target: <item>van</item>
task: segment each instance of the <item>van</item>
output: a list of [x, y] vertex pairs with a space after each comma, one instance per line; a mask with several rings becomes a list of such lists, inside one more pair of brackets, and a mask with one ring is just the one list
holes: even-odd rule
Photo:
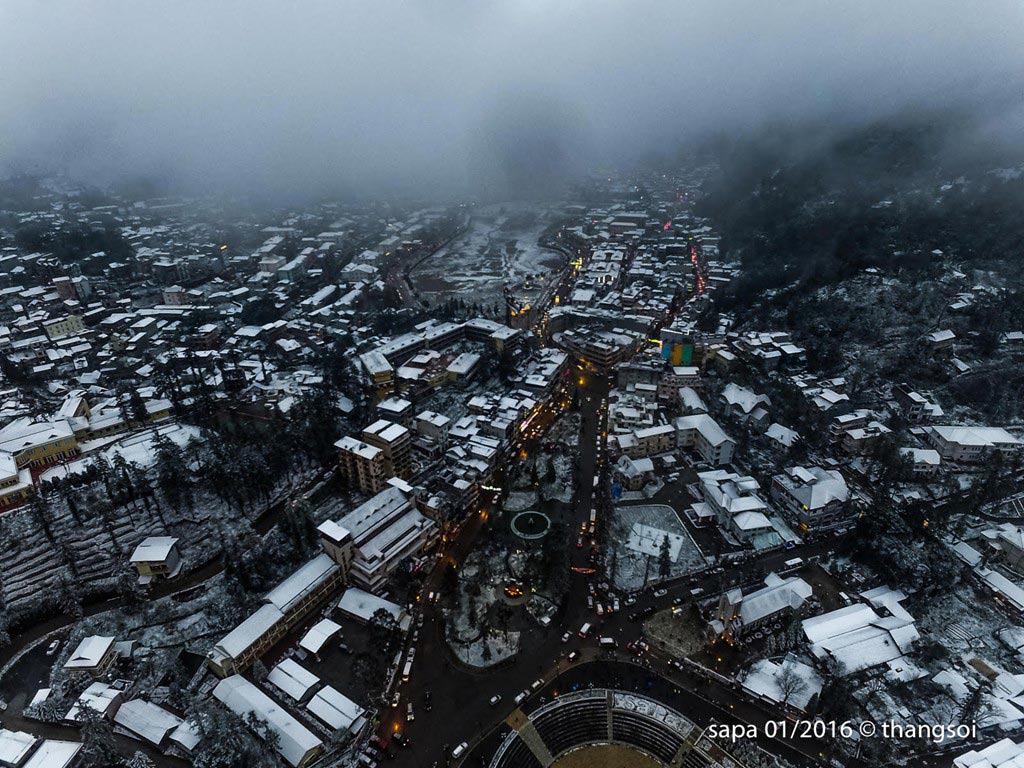
[[591, 627], [590, 623], [584, 623], [580, 629], [578, 634], [582, 638], [586, 638], [589, 634]]
[[458, 745], [452, 750], [452, 758], [457, 759], [463, 755], [468, 748], [468, 742], [463, 742]]
[[599, 644], [602, 648], [609, 649], [613, 649], [617, 647], [616, 639], [606, 636], [599, 639]]

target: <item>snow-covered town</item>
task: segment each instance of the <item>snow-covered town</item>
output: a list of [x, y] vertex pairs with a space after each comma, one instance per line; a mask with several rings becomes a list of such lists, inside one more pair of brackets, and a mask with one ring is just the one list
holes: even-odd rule
[[[188, 23], [190, 65], [139, 49], [138, 67], [160, 69], [160, 110], [133, 88], [124, 102], [98, 95], [138, 76], [115, 42], [133, 40], [132, 9], [113, 19], [99, 6], [65, 35], [90, 89], [54, 100], [76, 117], [50, 138], [51, 104], [5, 120], [19, 141], [0, 141], [0, 768], [1018, 768], [1024, 765], [1024, 228], [1024, 142], [1006, 141], [995, 117], [942, 102], [892, 115], [813, 83], [803, 89], [834, 106], [816, 121], [767, 81], [792, 79], [762, 62], [758, 97], [703, 114], [704, 97], [674, 102], [683, 67], [662, 71], [650, 61], [694, 55], [686, 78], [753, 63], [766, 54], [747, 42], [726, 68], [701, 43], [679, 44], [667, 29], [703, 22], [673, 8], [628, 14], [607, 8], [533, 11], [447, 8], [409, 31], [385, 9], [354, 10], [334, 9], [196, 14], [175, 8], [145, 25]], [[782, 10], [749, 35], [803, 49], [790, 31]], [[552, 71], [546, 76], [496, 77], [526, 52]], [[829, 28], [814, 34], [851, 62], [872, 58]], [[992, 53], [996, 42], [965, 21], [949, 28]], [[218, 76], [258, 56], [265, 76], [236, 72], [229, 89]], [[645, 110], [644, 83], [657, 71], [669, 78]], [[475, 107], [459, 109], [434, 91], [438, 79]], [[480, 43], [466, 60], [462, 32], [473, 16]], [[852, 8], [840, 27], [867, 28], [878, 20]], [[129, 142], [128, 127], [159, 114], [162, 123]], [[215, 143], [191, 120], [223, 122]], [[92, 56], [109, 57], [102, 77], [89, 77]], [[179, 148], [143, 164], [154, 144]], [[0, 105], [27, 98], [0, 85]], [[514, 55], [490, 27], [520, 40]], [[738, 120], [764, 101], [769, 115]], [[422, 43], [431, 28], [450, 45]], [[78, 120], [101, 126], [79, 137]]]

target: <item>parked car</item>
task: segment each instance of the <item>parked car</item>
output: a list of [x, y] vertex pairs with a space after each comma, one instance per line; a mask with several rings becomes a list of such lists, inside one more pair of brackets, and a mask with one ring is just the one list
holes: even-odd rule
[[401, 692], [396, 690], [392, 699], [392, 708], [397, 708], [399, 705], [401, 694]]
[[492, 696], [490, 700], [489, 699], [490, 706], [494, 707], [502, 700], [502, 696], [499, 694], [495, 694], [497, 695]]
[[452, 751], [452, 758], [457, 759], [463, 755], [468, 748], [468, 743], [464, 741], [455, 747]]
[[51, 642], [48, 646], [46, 652], [46, 656], [51, 657], [57, 652], [62, 642], [58, 639]]
[[570, 632], [566, 632], [561, 636], [561, 641], [562, 643], [566, 643], [570, 640], [572, 636]]
[[521, 704], [529, 695], [529, 691], [523, 691], [515, 697], [514, 701], [517, 706]]
[[667, 589], [661, 588], [654, 592], [654, 597], [659, 598], [663, 597], [667, 595]]

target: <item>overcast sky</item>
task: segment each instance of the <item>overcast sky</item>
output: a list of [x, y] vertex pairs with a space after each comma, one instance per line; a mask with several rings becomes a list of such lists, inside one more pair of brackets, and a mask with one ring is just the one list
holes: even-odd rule
[[5, 0], [0, 5], [0, 170], [56, 165], [84, 178], [108, 181], [123, 175], [158, 175], [195, 188], [292, 193], [332, 187], [372, 190], [398, 188], [458, 190], [558, 177], [595, 165], [626, 163], [653, 150], [673, 152], [679, 142], [709, 130], [740, 131], [767, 121], [828, 117], [840, 126], [913, 106], [950, 105], [976, 97], [980, 89], [1014, 86], [1024, 60], [1024, 5], [1018, 0], [845, 0], [676, 1], [664, 2], [429, 0], [402, 2], [195, 1]]

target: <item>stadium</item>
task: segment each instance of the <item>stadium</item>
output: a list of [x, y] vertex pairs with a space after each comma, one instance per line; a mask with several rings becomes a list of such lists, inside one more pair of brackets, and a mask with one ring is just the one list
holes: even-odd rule
[[595, 688], [561, 695], [527, 715], [517, 709], [506, 721], [512, 729], [502, 741], [490, 762], [490, 768], [700, 768], [722, 764], [729, 756], [714, 743], [701, 737], [702, 729], [685, 716], [648, 696], [607, 688]]

